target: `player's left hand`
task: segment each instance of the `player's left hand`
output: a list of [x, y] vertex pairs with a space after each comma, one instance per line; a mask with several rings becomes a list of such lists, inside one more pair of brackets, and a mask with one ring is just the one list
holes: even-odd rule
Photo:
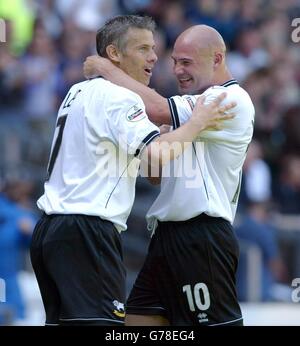
[[88, 56], [84, 62], [83, 67], [83, 71], [85, 78], [89, 79], [92, 78], [102, 75], [105, 71], [105, 69], [110, 62], [108, 59], [101, 57], [97, 55], [91, 55], [93, 56]]

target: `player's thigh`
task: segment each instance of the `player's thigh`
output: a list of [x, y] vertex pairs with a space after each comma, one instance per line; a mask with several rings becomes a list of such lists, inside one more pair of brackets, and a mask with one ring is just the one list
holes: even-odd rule
[[154, 235], [151, 240], [147, 255], [144, 263], [138, 275], [127, 300], [126, 305], [126, 316], [125, 321], [126, 325], [170, 325], [166, 317], [166, 310], [161, 300], [160, 289], [161, 275], [163, 274], [159, 269], [161, 266], [160, 258], [162, 258], [161, 244], [156, 235]]
[[125, 326], [170, 326], [169, 322], [165, 317], [157, 315], [141, 315], [127, 314], [125, 318]]

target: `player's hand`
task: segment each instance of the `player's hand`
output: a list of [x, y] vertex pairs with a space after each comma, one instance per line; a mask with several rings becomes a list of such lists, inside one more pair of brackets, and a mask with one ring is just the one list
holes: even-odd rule
[[171, 128], [171, 126], [166, 124], [164, 124], [160, 126], [159, 125], [160, 135], [170, 132]]
[[101, 57], [97, 55], [91, 55], [93, 56], [88, 56], [84, 62], [83, 66], [83, 70], [84, 76], [88, 79], [96, 77], [101, 75], [105, 77], [105, 72], [110, 68], [112, 64], [108, 59]]
[[225, 92], [218, 96], [215, 100], [206, 105], [204, 104], [205, 100], [205, 96], [203, 95], [198, 98], [194, 108], [193, 113], [191, 119], [194, 122], [195, 126], [199, 127], [199, 131], [207, 129], [221, 130], [224, 126], [223, 122], [226, 120], [232, 119], [236, 114], [231, 110], [237, 105], [236, 102], [229, 102], [221, 106], [222, 101], [227, 97]]

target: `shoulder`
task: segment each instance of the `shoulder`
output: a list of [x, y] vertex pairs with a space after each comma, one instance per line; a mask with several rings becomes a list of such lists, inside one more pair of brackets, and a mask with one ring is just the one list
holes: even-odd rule
[[225, 92], [227, 95], [226, 99], [230, 100], [231, 102], [234, 98], [236, 102], [252, 102], [249, 95], [246, 91], [246, 90], [237, 84], [235, 84], [227, 87], [221, 86], [213, 86], [207, 89], [203, 94], [204, 95], [209, 98], [210, 97], [214, 98], [221, 94]]
[[87, 107], [91, 107], [99, 109], [104, 109], [108, 112], [126, 108], [131, 107], [134, 105], [138, 104], [141, 108], [145, 108], [144, 104], [140, 96], [130, 90], [123, 87], [117, 85], [103, 78], [95, 78], [90, 80], [89, 80], [73, 85], [70, 91], [74, 88], [80, 88], [84, 97], [83, 101]]
[[249, 112], [249, 114], [254, 114], [255, 111], [253, 103], [249, 95], [246, 90], [242, 88], [239, 84], [235, 84], [227, 87], [221, 86], [214, 86], [209, 88], [203, 93], [206, 97], [206, 102], [210, 102], [223, 92], [226, 92], [226, 97], [223, 103], [232, 102], [236, 102], [237, 104], [235, 111]]
[[92, 86], [97, 86], [101, 87], [101, 91], [107, 94], [112, 93], [113, 93], [113, 98], [126, 97], [136, 98], [140, 98], [140, 96], [134, 92], [126, 88], [113, 83], [103, 78], [95, 78], [97, 79], [90, 80]]

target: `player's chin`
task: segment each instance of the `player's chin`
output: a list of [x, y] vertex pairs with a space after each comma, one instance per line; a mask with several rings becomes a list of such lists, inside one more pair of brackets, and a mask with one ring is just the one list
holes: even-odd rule
[[147, 86], [149, 85], [150, 81], [150, 77], [147, 77], [143, 78], [144, 79], [140, 82], [143, 84]]
[[179, 85], [178, 87], [179, 91], [182, 95], [186, 94], [190, 94], [192, 89], [193, 88], [190, 88], [185, 86], [181, 86]]
[[187, 81], [189, 82], [178, 82], [178, 88], [181, 94], [189, 94], [194, 90], [192, 81]]

